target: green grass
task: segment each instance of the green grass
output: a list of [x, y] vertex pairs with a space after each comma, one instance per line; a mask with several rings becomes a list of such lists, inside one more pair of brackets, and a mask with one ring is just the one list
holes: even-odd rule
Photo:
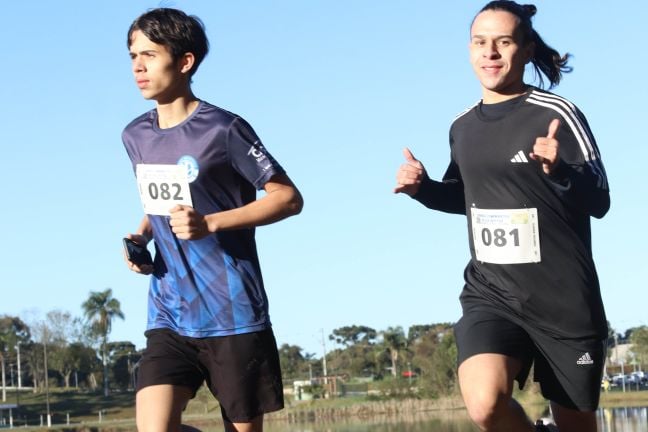
[[[102, 421], [118, 419], [133, 419], [135, 415], [135, 398], [133, 392], [127, 392], [113, 393], [106, 397], [101, 393], [92, 393], [55, 389], [50, 391], [49, 398], [50, 411], [53, 424], [65, 424], [69, 413], [70, 423], [80, 423], [99, 422], [99, 411], [102, 411]], [[42, 414], [45, 423], [45, 416], [47, 412], [47, 398], [45, 393], [19, 392], [19, 408], [13, 411], [15, 426], [23, 426], [26, 420], [28, 425], [38, 425]], [[6, 403], [16, 403], [18, 399], [15, 393], [8, 391]]]
[[[50, 392], [49, 402], [54, 427], [50, 431], [69, 431], [74, 429], [65, 427], [68, 413], [72, 425], [82, 425], [92, 428], [87, 430], [94, 430], [97, 426], [114, 431], [134, 431], [135, 403], [135, 396], [133, 392], [125, 392], [113, 393], [106, 397], [101, 393], [78, 392], [73, 390], [67, 391], [55, 389]], [[44, 393], [20, 392], [20, 409], [14, 411], [14, 425], [25, 431], [39, 430], [40, 416], [46, 414], [46, 397]], [[291, 413], [312, 410], [329, 410], [333, 412], [357, 405], [369, 403], [365, 397], [354, 397], [311, 401], [298, 403], [287, 398], [286, 409], [278, 413], [277, 417], [287, 416]], [[190, 402], [184, 413], [184, 418], [188, 420], [213, 420], [221, 418], [218, 404], [206, 389], [202, 388], [195, 399]], [[628, 392], [613, 391], [601, 394], [601, 406], [608, 408], [627, 406], [648, 406], [648, 391]], [[535, 407], [539, 412], [546, 404], [539, 394], [529, 394], [520, 400], [526, 408], [533, 412]], [[6, 403], [16, 403], [16, 394], [8, 391]], [[99, 424], [99, 411], [103, 411], [101, 424]], [[29, 427], [23, 428], [25, 418]], [[9, 414], [5, 412], [5, 418]]]

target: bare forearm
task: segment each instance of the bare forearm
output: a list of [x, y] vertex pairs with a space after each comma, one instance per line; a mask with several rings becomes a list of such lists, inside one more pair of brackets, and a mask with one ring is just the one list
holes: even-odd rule
[[147, 215], [145, 215], [142, 219], [136, 231], [136, 235], [142, 236], [146, 239], [146, 243], [148, 243], [152, 238], [153, 237], [151, 225]]
[[286, 183], [283, 182], [279, 183], [273, 182], [266, 187], [266, 195], [259, 199], [239, 208], [211, 214], [205, 216], [209, 232], [250, 228], [270, 224], [299, 213], [303, 206], [303, 200], [300, 193], [288, 179]]

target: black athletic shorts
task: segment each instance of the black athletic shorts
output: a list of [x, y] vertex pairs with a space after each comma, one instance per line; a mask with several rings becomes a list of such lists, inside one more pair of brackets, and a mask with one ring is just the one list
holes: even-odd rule
[[595, 411], [599, 405], [600, 386], [606, 354], [606, 340], [596, 339], [556, 339], [521, 322], [515, 322], [501, 314], [481, 309], [466, 310], [454, 329], [458, 352], [458, 365], [475, 354], [496, 353], [521, 360], [523, 366], [516, 379], [521, 390], [527, 378], [532, 364], [534, 365], [534, 381], [539, 382], [544, 397], [562, 406], [582, 411]]
[[139, 363], [136, 387], [137, 391], [151, 385], [168, 384], [187, 387], [195, 394], [204, 381], [219, 402], [224, 420], [232, 422], [248, 422], [262, 414], [282, 409], [284, 405], [280, 366], [276, 343], [272, 330], [268, 329], [263, 331], [222, 337], [194, 338], [181, 336], [169, 329], [155, 329], [146, 332], [147, 346]]

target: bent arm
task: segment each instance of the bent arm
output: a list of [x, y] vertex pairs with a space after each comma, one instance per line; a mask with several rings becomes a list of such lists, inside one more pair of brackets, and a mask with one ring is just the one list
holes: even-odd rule
[[131, 238], [144, 246], [149, 243], [153, 236], [152, 229], [150, 222], [146, 214], [142, 219], [133, 237], [137, 237], [138, 238]]
[[550, 181], [554, 188], [565, 202], [590, 216], [597, 218], [602, 218], [608, 211], [610, 207], [610, 195], [606, 176], [602, 164], [584, 163], [571, 163], [561, 160], [549, 177]]
[[580, 111], [576, 111], [570, 122], [566, 121], [567, 127], [562, 127], [558, 135], [559, 147], [559, 160], [554, 170], [546, 177], [565, 204], [595, 218], [602, 218], [610, 208], [610, 198], [608, 181], [596, 142], [585, 118]]
[[412, 198], [418, 201], [428, 208], [454, 214], [466, 214], [463, 182], [457, 165], [451, 161], [441, 182], [435, 181], [426, 176], [422, 181], [419, 190]]
[[300, 213], [303, 207], [303, 198], [298, 190], [286, 174], [276, 174], [264, 186], [265, 196], [238, 208], [206, 215], [205, 218], [209, 232], [250, 228], [270, 224]]

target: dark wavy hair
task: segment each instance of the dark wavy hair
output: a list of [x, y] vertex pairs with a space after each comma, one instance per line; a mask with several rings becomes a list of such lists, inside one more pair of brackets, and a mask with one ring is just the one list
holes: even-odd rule
[[188, 75], [192, 77], [209, 51], [209, 45], [202, 21], [197, 17], [172, 8], [155, 8], [141, 15], [132, 23], [128, 31], [127, 40], [127, 46], [129, 50], [132, 43], [132, 35], [134, 31], [139, 30], [154, 43], [162, 45], [168, 48], [173, 59], [177, 60], [190, 51], [194, 56], [195, 62]]
[[516, 16], [518, 20], [518, 28], [522, 35], [522, 44], [535, 43], [535, 49], [531, 61], [534, 67], [535, 72], [539, 82], [539, 87], [544, 87], [543, 73], [548, 78], [550, 85], [550, 89], [558, 85], [562, 78], [563, 73], [569, 73], [574, 69], [566, 64], [571, 56], [568, 52], [562, 56], [554, 49], [545, 43], [538, 33], [533, 28], [531, 19], [535, 14], [537, 10], [536, 6], [530, 4], [522, 5], [510, 0], [496, 0], [490, 2], [483, 7], [479, 13], [490, 10], [497, 11], [506, 11]]

